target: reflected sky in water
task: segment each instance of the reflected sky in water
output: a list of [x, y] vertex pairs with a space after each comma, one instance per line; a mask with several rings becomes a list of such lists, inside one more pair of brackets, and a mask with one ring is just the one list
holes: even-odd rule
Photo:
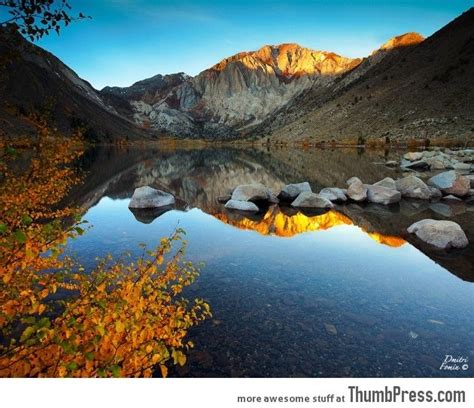
[[110, 253], [117, 256], [128, 250], [139, 252], [138, 243], [144, 242], [152, 247], [179, 224], [187, 233], [189, 260], [205, 263], [197, 283], [188, 290], [188, 296], [202, 297], [209, 301], [214, 313], [213, 319], [194, 329], [190, 334], [196, 345], [186, 366], [172, 371], [174, 376], [274, 376], [423, 376], [472, 375], [472, 370], [454, 374], [440, 371], [439, 367], [446, 354], [474, 357], [474, 285], [456, 277], [411, 245], [400, 238], [375, 233], [369, 234], [344, 215], [334, 211], [315, 218], [296, 213], [284, 215], [277, 207], [271, 207], [265, 216], [251, 220], [216, 207], [207, 212], [195, 207], [186, 211], [171, 210], [147, 224], [138, 221], [128, 209], [128, 198], [114, 199], [104, 197], [84, 215], [93, 227], [85, 235], [72, 243], [71, 249], [88, 267], [93, 265], [95, 257]]

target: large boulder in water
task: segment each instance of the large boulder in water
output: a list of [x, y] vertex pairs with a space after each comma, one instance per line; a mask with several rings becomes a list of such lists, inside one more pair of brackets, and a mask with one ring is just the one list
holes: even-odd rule
[[297, 197], [303, 192], [312, 192], [311, 185], [307, 182], [301, 182], [303, 183], [290, 184], [286, 185], [281, 191], [278, 195], [278, 199], [282, 200], [283, 201], [292, 201]]
[[438, 248], [446, 249], [453, 248], [463, 248], [467, 246], [469, 242], [464, 232], [458, 224], [452, 221], [425, 219], [412, 224], [407, 230], [410, 233], [415, 233], [419, 239]]
[[470, 180], [466, 177], [459, 174], [453, 170], [438, 174], [428, 180], [428, 185], [435, 187], [442, 191], [445, 194], [451, 194], [462, 197], [468, 195], [470, 188]]
[[355, 177], [353, 178], [348, 180], [349, 187], [348, 186], [347, 192], [347, 196], [351, 199], [357, 202], [361, 202], [367, 199], [367, 187], [363, 184], [361, 180]]
[[324, 188], [320, 191], [319, 195], [331, 201], [332, 202], [343, 202], [347, 201], [347, 198], [345, 193], [342, 189], [334, 187], [330, 188]]
[[411, 175], [398, 180], [395, 183], [396, 189], [401, 193], [403, 197], [418, 199], [429, 199], [433, 197], [434, 193], [430, 187], [424, 182], [419, 178], [413, 175]]
[[292, 206], [297, 208], [316, 209], [330, 209], [334, 207], [334, 204], [329, 200], [317, 194], [310, 192], [302, 192], [291, 204]]
[[243, 201], [249, 201], [253, 202], [266, 201], [270, 200], [273, 196], [272, 192], [268, 188], [261, 184], [255, 183], [257, 184], [252, 184], [242, 185], [238, 186], [233, 192], [231, 198], [232, 200]]
[[401, 200], [401, 194], [399, 191], [380, 186], [366, 185], [367, 189], [367, 197], [368, 201], [374, 203], [387, 205], [397, 203]]
[[131, 200], [129, 204], [129, 208], [138, 209], [146, 209], [167, 207], [171, 206], [175, 204], [175, 200], [174, 196], [168, 193], [153, 188], [148, 186], [144, 186], [135, 189]]
[[242, 211], [257, 212], [260, 210], [259, 209], [255, 203], [248, 201], [243, 201], [231, 199], [225, 204], [225, 208], [235, 210]]

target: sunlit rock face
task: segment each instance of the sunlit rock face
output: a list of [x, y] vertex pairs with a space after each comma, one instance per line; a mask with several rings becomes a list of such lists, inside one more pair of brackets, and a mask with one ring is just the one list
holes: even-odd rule
[[225, 59], [193, 78], [178, 74], [172, 78], [158, 76], [139, 82], [128, 88], [106, 88], [101, 92], [112, 93], [128, 101], [133, 111], [130, 115], [136, 123], [162, 131], [167, 131], [180, 136], [199, 137], [225, 137], [234, 136], [244, 128], [258, 123], [272, 112], [276, 111], [297, 95], [313, 86], [325, 87], [333, 83], [335, 78], [357, 66], [361, 60], [346, 58], [330, 52], [316, 51], [293, 44], [282, 44], [275, 46], [267, 45], [256, 51], [240, 53]]
[[390, 50], [396, 48], [405, 47], [415, 45], [420, 43], [424, 41], [424, 37], [420, 34], [415, 32], [409, 32], [411, 33], [406, 33], [402, 35], [398, 36], [392, 38], [380, 47], [380, 50]]
[[[263, 235], [271, 235], [288, 238], [302, 233], [309, 232], [327, 230], [340, 225], [354, 225], [351, 219], [345, 215], [336, 211], [332, 210], [320, 215], [312, 216], [307, 216], [299, 212], [289, 215], [282, 212], [278, 206], [271, 207], [260, 219], [256, 216], [248, 217], [238, 213], [220, 212], [211, 214], [216, 218], [225, 223], [244, 230], [251, 230], [259, 233]], [[392, 247], [399, 247], [407, 242], [401, 238], [393, 236], [387, 236], [376, 232], [366, 233], [372, 239], [378, 243]]]

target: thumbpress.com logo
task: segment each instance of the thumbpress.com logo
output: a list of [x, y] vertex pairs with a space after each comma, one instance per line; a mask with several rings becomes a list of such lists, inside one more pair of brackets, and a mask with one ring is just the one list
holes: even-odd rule
[[465, 391], [457, 390], [449, 390], [434, 392], [428, 390], [424, 391], [402, 390], [400, 386], [386, 387], [382, 390], [364, 390], [357, 386], [349, 386], [350, 396], [349, 401], [355, 403], [387, 403], [422, 402], [447, 402], [464, 403], [466, 399]]

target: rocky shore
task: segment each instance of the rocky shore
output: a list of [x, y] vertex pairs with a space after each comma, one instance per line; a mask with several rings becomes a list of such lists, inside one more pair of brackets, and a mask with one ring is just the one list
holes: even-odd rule
[[[218, 197], [217, 201], [229, 211], [236, 211], [249, 216], [264, 213], [271, 205], [279, 205], [282, 210], [299, 211], [308, 215], [318, 215], [335, 208], [339, 211], [358, 209], [362, 212], [371, 210], [375, 207], [392, 211], [400, 206], [411, 203], [432, 209], [434, 213], [442, 218], [450, 217], [453, 209], [459, 206], [469, 207], [474, 200], [474, 149], [454, 150], [436, 150], [405, 153], [400, 162], [401, 173], [399, 178], [386, 177], [372, 184], [364, 182], [362, 178], [354, 176], [348, 179], [345, 186], [327, 186], [314, 191], [308, 181], [286, 185], [278, 191], [274, 191], [265, 185], [257, 183], [237, 185], [226, 195]], [[402, 229], [399, 234], [414, 234], [420, 240], [434, 247], [445, 249], [467, 247], [468, 240], [460, 225], [450, 221], [432, 219], [428, 217]], [[146, 186], [136, 189], [129, 206], [134, 215], [146, 219], [150, 218], [150, 210], [164, 212], [175, 207], [174, 195]]]
[[[451, 170], [438, 173], [425, 181], [416, 174], [410, 174], [398, 179], [387, 177], [373, 184], [367, 184], [357, 177], [352, 177], [346, 181], [347, 188], [331, 187], [325, 187], [317, 193], [312, 191], [310, 184], [306, 182], [285, 185], [278, 194], [261, 184], [251, 184], [238, 186], [226, 196], [219, 198], [219, 202], [225, 205], [228, 210], [247, 212], [258, 212], [265, 209], [270, 205], [278, 204], [284, 207], [289, 206], [306, 213], [313, 214], [322, 213], [338, 206], [342, 206], [346, 204], [362, 204], [369, 203], [384, 206], [391, 206], [398, 205], [403, 199], [425, 201], [434, 206], [439, 205], [443, 208], [443, 202], [460, 202], [474, 199], [474, 175], [464, 174], [472, 168], [463, 171]], [[407, 229], [408, 233], [415, 234], [422, 241], [438, 248], [446, 249], [467, 247], [468, 243], [467, 237], [459, 225], [451, 221], [445, 221], [426, 219], [413, 224]], [[407, 162], [410, 157], [415, 163], [424, 157], [409, 152], [404, 158]], [[468, 160], [472, 159], [471, 153], [457, 156]], [[458, 165], [450, 160], [450, 165]]]

